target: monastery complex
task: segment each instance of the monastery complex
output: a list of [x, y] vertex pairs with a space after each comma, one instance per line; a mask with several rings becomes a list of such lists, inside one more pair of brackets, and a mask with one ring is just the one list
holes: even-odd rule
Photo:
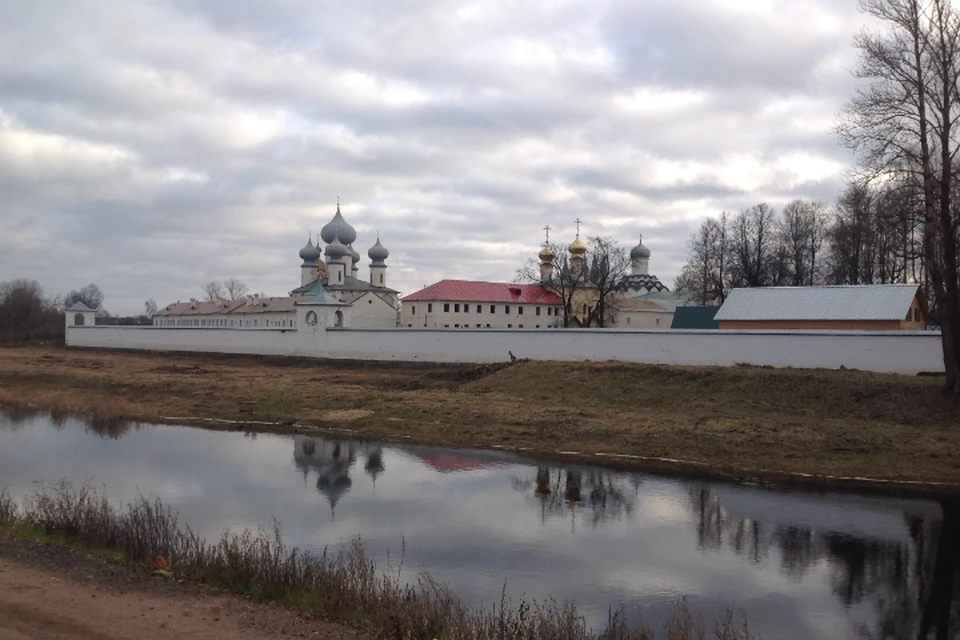
[[[335, 216], [300, 251], [300, 286], [281, 297], [249, 296], [236, 300], [174, 302], [158, 311], [153, 320], [155, 327], [173, 328], [296, 329], [299, 306], [323, 307], [330, 327], [381, 328], [385, 327], [534, 329], [563, 327], [564, 299], [557, 293], [569, 285], [563, 279], [574, 276], [579, 282], [573, 295], [567, 297], [569, 325], [577, 327], [589, 326], [589, 310], [596, 304], [599, 293], [579, 279], [585, 268], [587, 249], [578, 232], [568, 249], [566, 277], [556, 265], [557, 258], [547, 239], [538, 255], [540, 282], [525, 284], [456, 280], [443, 280], [401, 299], [398, 292], [387, 285], [387, 262], [389, 252], [378, 237], [366, 253], [370, 260], [368, 279], [360, 279], [360, 254], [354, 248], [358, 234], [342, 215], [338, 202]], [[609, 326], [636, 328], [669, 328], [673, 314], [669, 304], [642, 299], [645, 294], [668, 292], [666, 287], [649, 270], [650, 250], [643, 245], [642, 241], [630, 251], [630, 275], [623, 280], [612, 301]], [[307, 313], [304, 319], [319, 322], [319, 315]]]

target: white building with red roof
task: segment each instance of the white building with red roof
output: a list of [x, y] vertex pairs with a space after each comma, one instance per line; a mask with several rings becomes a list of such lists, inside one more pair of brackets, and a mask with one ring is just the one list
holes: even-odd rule
[[443, 280], [405, 297], [402, 304], [401, 323], [403, 327], [529, 329], [554, 327], [562, 325], [562, 300], [542, 285], [456, 280]]

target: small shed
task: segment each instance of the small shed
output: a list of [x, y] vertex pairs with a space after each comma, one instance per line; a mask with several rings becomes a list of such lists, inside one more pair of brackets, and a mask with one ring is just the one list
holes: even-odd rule
[[914, 284], [883, 284], [879, 285], [849, 285], [802, 287], [769, 287], [734, 289], [714, 317], [721, 329], [812, 329], [835, 330], [924, 330], [928, 322], [927, 307], [919, 286]]

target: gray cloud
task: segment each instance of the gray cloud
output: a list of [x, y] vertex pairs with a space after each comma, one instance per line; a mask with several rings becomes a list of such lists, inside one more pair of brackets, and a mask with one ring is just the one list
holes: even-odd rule
[[391, 251], [390, 283], [406, 294], [445, 276], [509, 280], [541, 242], [544, 223], [564, 242], [580, 216], [586, 235], [612, 235], [629, 246], [640, 232], [654, 253], [650, 268], [671, 284], [685, 257], [685, 240], [703, 217], [765, 201], [779, 207], [796, 197], [834, 201], [851, 158], [832, 136], [833, 122], [852, 90], [850, 38], [861, 22], [852, 8], [820, 0], [725, 7], [713, 2], [532, 2], [506, 9], [490, 3], [394, 2], [379, 0], [333, 5], [298, 2], [141, 0], [127, 3], [0, 0], [0, 199], [0, 279], [35, 276], [51, 294], [98, 282], [112, 312], [137, 313], [147, 297], [162, 303], [197, 296], [202, 281], [236, 275], [269, 295], [286, 292], [299, 282], [297, 249], [332, 216], [337, 196], [360, 235], [356, 247], [363, 255], [378, 233]]

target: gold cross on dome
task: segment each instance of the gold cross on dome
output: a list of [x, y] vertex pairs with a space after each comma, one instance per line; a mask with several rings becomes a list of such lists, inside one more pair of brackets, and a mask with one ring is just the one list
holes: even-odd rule
[[579, 236], [581, 222], [580, 218], [577, 218], [575, 221], [577, 228], [577, 236]]
[[543, 229], [545, 230], [546, 234], [546, 240], [545, 244], [549, 244], [549, 234], [551, 227], [547, 224]]

